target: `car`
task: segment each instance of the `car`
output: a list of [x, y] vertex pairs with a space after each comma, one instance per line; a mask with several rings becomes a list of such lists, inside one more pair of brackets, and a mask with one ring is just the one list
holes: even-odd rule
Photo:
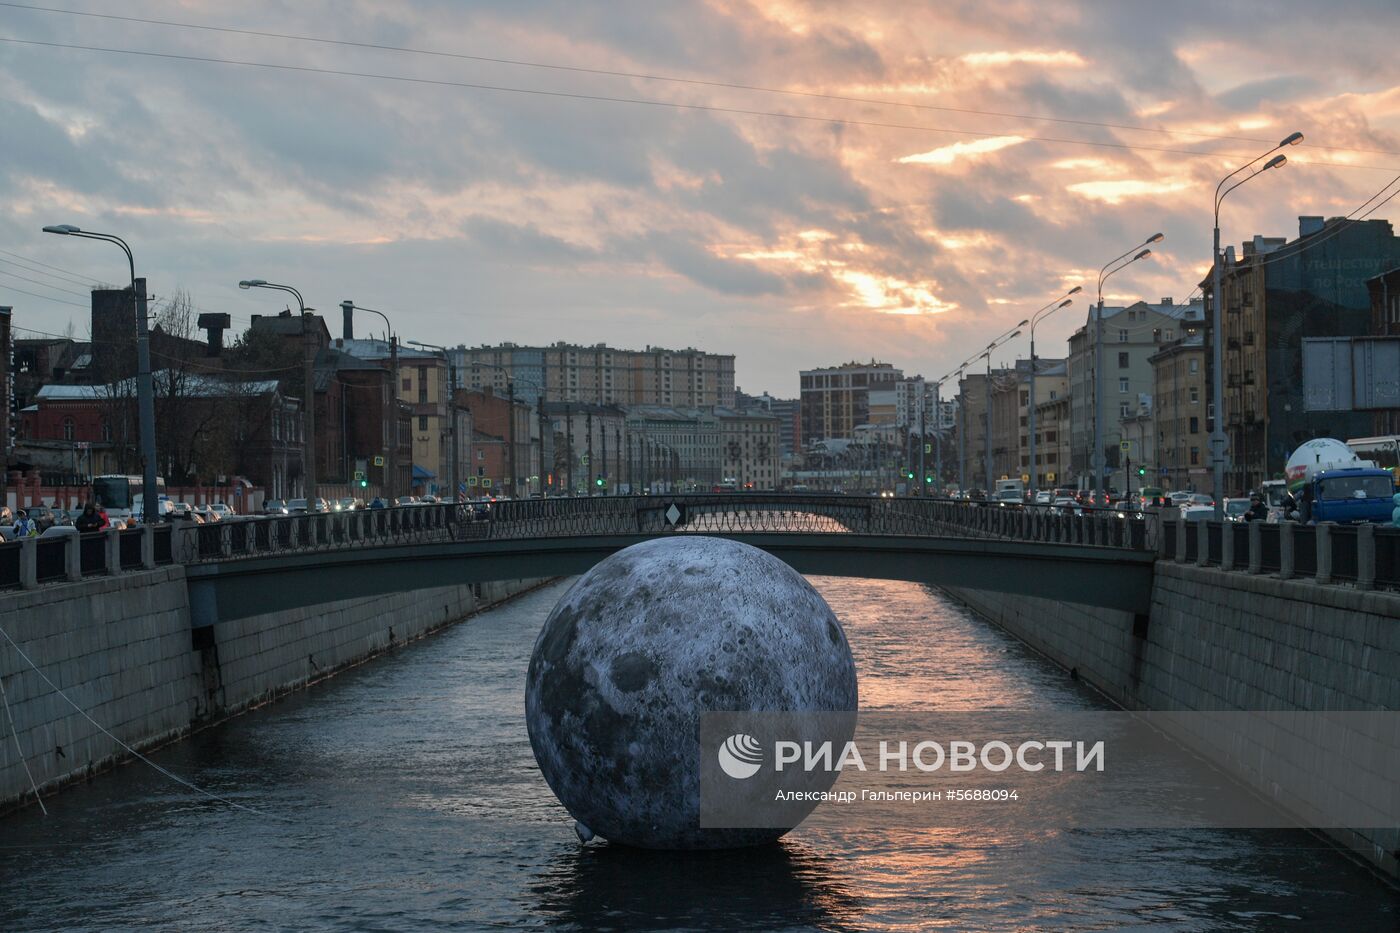
[[206, 504], [193, 507], [192, 511], [195, 516], [202, 520], [203, 523], [213, 523], [221, 520], [221, 516], [217, 513], [213, 512]]
[[437, 497], [433, 495], [425, 495], [420, 497], [418, 501], [419, 504], [438, 504], [441, 500]]
[[1178, 507], [1188, 502], [1193, 494], [1187, 490], [1179, 490], [1168, 493], [1166, 497], [1170, 500], [1170, 505]]
[[1187, 521], [1208, 521], [1214, 518], [1214, 510], [1213, 506], [1188, 505], [1181, 508], [1180, 514]]
[[1214, 507], [1214, 501], [1213, 497], [1207, 494], [1195, 493], [1190, 496], [1187, 505], [1192, 506], [1205, 506]]
[[1245, 521], [1244, 516], [1249, 510], [1251, 506], [1250, 498], [1226, 498], [1224, 506], [1224, 517], [1227, 521], [1240, 522]]
[[409, 495], [407, 496], [401, 496], [394, 500], [394, 504], [400, 506], [408, 506], [417, 504], [418, 500], [413, 496]]
[[217, 515], [219, 520], [224, 520], [234, 516], [237, 513], [225, 503], [215, 503], [208, 506], [209, 510]]
[[337, 512], [350, 512], [364, 509], [365, 505], [362, 500], [352, 497], [343, 497], [333, 501], [332, 505], [332, 509]]
[[298, 499], [294, 499], [286, 501], [286, 507], [287, 513], [293, 515], [306, 514], [308, 510], [308, 501], [303, 498]]
[[1058, 496], [1052, 501], [1051, 506], [1052, 509], [1075, 515], [1082, 514], [1082, 507], [1075, 497], [1071, 496]]
[[277, 499], [272, 499], [265, 502], [263, 509], [264, 515], [283, 516], [290, 514], [289, 506], [287, 500]]
[[326, 513], [332, 510], [330, 504], [326, 499], [320, 497], [315, 497], [308, 500], [307, 512], [312, 513]]
[[1033, 502], [1037, 505], [1049, 505], [1053, 503], [1055, 496], [1051, 490], [1039, 490], [1035, 492]]

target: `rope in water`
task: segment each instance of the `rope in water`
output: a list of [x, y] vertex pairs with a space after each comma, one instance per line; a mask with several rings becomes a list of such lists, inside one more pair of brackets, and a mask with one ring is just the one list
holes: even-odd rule
[[[104, 727], [61, 690], [23, 650], [4, 628], [0, 628], [0, 634], [51, 689], [79, 714], [105, 735], [115, 742], [130, 754], [166, 777], [206, 797], [240, 810], [260, 816], [291, 822], [291, 818], [259, 810], [201, 788], [166, 769], [132, 747]], [[18, 738], [16, 733], [16, 743], [18, 748]], [[28, 772], [27, 761], [25, 767]]]

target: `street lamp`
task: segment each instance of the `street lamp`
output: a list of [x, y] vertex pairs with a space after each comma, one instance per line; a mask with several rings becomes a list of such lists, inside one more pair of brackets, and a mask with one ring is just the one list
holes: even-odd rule
[[349, 299], [341, 302], [343, 312], [348, 313], [357, 310], [377, 315], [385, 321], [390, 351], [390, 391], [384, 401], [386, 409], [383, 415], [388, 443], [385, 469], [382, 475], [383, 482], [381, 491], [390, 504], [396, 501], [395, 493], [397, 486], [398, 470], [397, 457], [399, 445], [398, 402], [399, 385], [398, 362], [398, 338], [388, 317], [384, 312], [358, 305]]
[[[456, 366], [447, 347], [410, 339], [409, 344], [441, 352], [449, 368], [449, 394], [447, 409], [450, 421], [449, 433], [452, 445], [450, 461], [452, 500], [455, 505], [458, 501], [458, 497], [463, 495], [464, 491], [460, 489], [459, 460], [459, 435], [457, 425], [457, 409], [454, 395], [457, 382]], [[513, 420], [513, 410], [511, 416]]]
[[1262, 167], [1226, 188], [1225, 184], [1232, 178], [1279, 150], [1303, 142], [1303, 133], [1295, 131], [1283, 139], [1274, 147], [1225, 176], [1216, 186], [1213, 209], [1212, 316], [1212, 393], [1215, 410], [1209, 439], [1212, 465], [1212, 495], [1214, 502], [1214, 521], [1223, 520], [1224, 478], [1228, 442], [1223, 427], [1225, 408], [1223, 396], [1223, 363], [1222, 262], [1219, 219], [1220, 208], [1224, 198], [1236, 188], [1262, 173], [1286, 163], [1286, 156], [1279, 154], [1268, 160]]
[[1060, 298], [1048, 304], [1036, 312], [1030, 320], [1030, 369], [1028, 415], [1030, 475], [1031, 479], [1029, 491], [1035, 492], [1038, 482], [1036, 430], [1036, 381], [1037, 373], [1034, 334], [1035, 327], [1041, 319], [1071, 304], [1069, 297], [1082, 291], [1082, 286], [1076, 286]]
[[986, 358], [986, 377], [984, 385], [986, 402], [984, 448], [984, 466], [986, 482], [984, 494], [990, 498], [993, 483], [992, 479], [993, 473], [991, 453], [991, 355], [994, 350], [1020, 335], [1021, 329], [1029, 323], [1028, 319], [1022, 321], [1011, 331], [995, 339], [978, 358]]
[[[1134, 254], [1135, 247], [1104, 264], [1099, 273], [1097, 299], [1094, 309], [1094, 364], [1093, 461], [1095, 472], [1095, 494], [1105, 491], [1104, 480], [1105, 460], [1102, 446], [1102, 351], [1103, 285], [1108, 278], [1135, 262], [1148, 257], [1152, 251], [1144, 248]], [[1140, 246], [1147, 246], [1163, 239], [1165, 235], [1159, 232], [1146, 239]]]
[[160, 519], [159, 493], [157, 488], [154, 401], [150, 356], [148, 320], [148, 304], [145, 278], [136, 278], [132, 253], [128, 243], [115, 235], [86, 231], [76, 226], [64, 224], [42, 227], [45, 233], [106, 241], [118, 245], [128, 258], [133, 298], [136, 307], [137, 327], [137, 368], [138, 420], [141, 450], [143, 486], [143, 521], [149, 523]]
[[308, 319], [311, 309], [306, 306], [300, 292], [292, 286], [272, 283], [262, 279], [246, 279], [238, 281], [238, 288], [245, 290], [260, 288], [280, 291], [293, 295], [298, 302], [303, 332], [305, 400], [304, 478], [305, 494], [309, 512], [313, 509], [317, 492], [315, 445], [315, 396], [314, 363], [316, 347]]

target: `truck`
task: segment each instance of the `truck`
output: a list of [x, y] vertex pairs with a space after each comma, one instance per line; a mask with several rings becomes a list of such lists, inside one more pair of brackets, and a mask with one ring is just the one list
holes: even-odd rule
[[1368, 523], [1389, 523], [1394, 509], [1395, 482], [1393, 474], [1370, 461], [1365, 461], [1338, 439], [1323, 438], [1306, 442], [1293, 452], [1285, 468], [1285, 481], [1296, 503], [1299, 520], [1306, 522]]
[[992, 500], [1000, 504], [1023, 503], [1025, 496], [1025, 485], [1023, 481], [1019, 479], [1001, 479], [997, 481]]

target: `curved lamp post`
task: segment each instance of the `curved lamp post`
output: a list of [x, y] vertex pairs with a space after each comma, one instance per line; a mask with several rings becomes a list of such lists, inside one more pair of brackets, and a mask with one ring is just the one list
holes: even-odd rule
[[1070, 296], [1082, 292], [1082, 286], [1076, 286], [1064, 295], [1040, 309], [1031, 317], [1029, 330], [1030, 342], [1030, 370], [1028, 412], [1030, 484], [1027, 491], [1034, 493], [1039, 481], [1037, 458], [1036, 425], [1036, 383], [1037, 371], [1034, 333], [1036, 325], [1045, 317], [1071, 304]]
[[159, 520], [159, 494], [157, 488], [154, 401], [150, 356], [148, 320], [148, 303], [145, 278], [136, 278], [132, 252], [128, 244], [121, 238], [114, 235], [87, 231], [73, 225], [63, 224], [42, 227], [45, 233], [106, 241], [119, 246], [128, 259], [133, 296], [136, 307], [137, 329], [137, 378], [138, 414], [142, 467], [143, 522], [150, 523]]
[[[1098, 278], [1096, 303], [1094, 307], [1094, 362], [1093, 463], [1095, 474], [1095, 494], [1106, 493], [1104, 482], [1105, 460], [1102, 444], [1102, 353], [1103, 285], [1110, 277], [1133, 263], [1151, 255], [1151, 249], [1135, 247], [1102, 266]], [[1140, 246], [1147, 246], [1163, 239], [1165, 235], [1159, 232], [1146, 239]]]
[[1226, 182], [1278, 150], [1303, 142], [1303, 133], [1295, 131], [1269, 150], [1225, 176], [1216, 186], [1213, 209], [1212, 316], [1212, 394], [1215, 410], [1209, 439], [1212, 467], [1212, 497], [1214, 501], [1214, 520], [1219, 521], [1223, 519], [1224, 481], [1228, 442], [1223, 426], [1225, 411], [1223, 395], [1223, 362], [1222, 263], [1219, 218], [1221, 204], [1226, 196], [1236, 188], [1268, 170], [1286, 164], [1286, 156], [1280, 154], [1268, 160], [1262, 167], [1226, 188]]
[[314, 371], [315, 345], [308, 319], [310, 310], [305, 304], [301, 293], [293, 286], [271, 283], [262, 279], [245, 279], [238, 282], [238, 288], [246, 290], [258, 288], [281, 291], [292, 295], [297, 299], [302, 322], [304, 351], [304, 385], [305, 436], [303, 448], [305, 496], [310, 514], [317, 494], [317, 485], [315, 446], [315, 390]]
[[990, 343], [978, 359], [986, 358], [986, 376], [984, 385], [986, 402], [984, 449], [984, 467], [986, 482], [983, 493], [990, 498], [993, 473], [991, 451], [991, 355], [994, 350], [1020, 335], [1021, 329], [1028, 325], [1029, 319], [1021, 322], [1009, 332], [1000, 336]]

